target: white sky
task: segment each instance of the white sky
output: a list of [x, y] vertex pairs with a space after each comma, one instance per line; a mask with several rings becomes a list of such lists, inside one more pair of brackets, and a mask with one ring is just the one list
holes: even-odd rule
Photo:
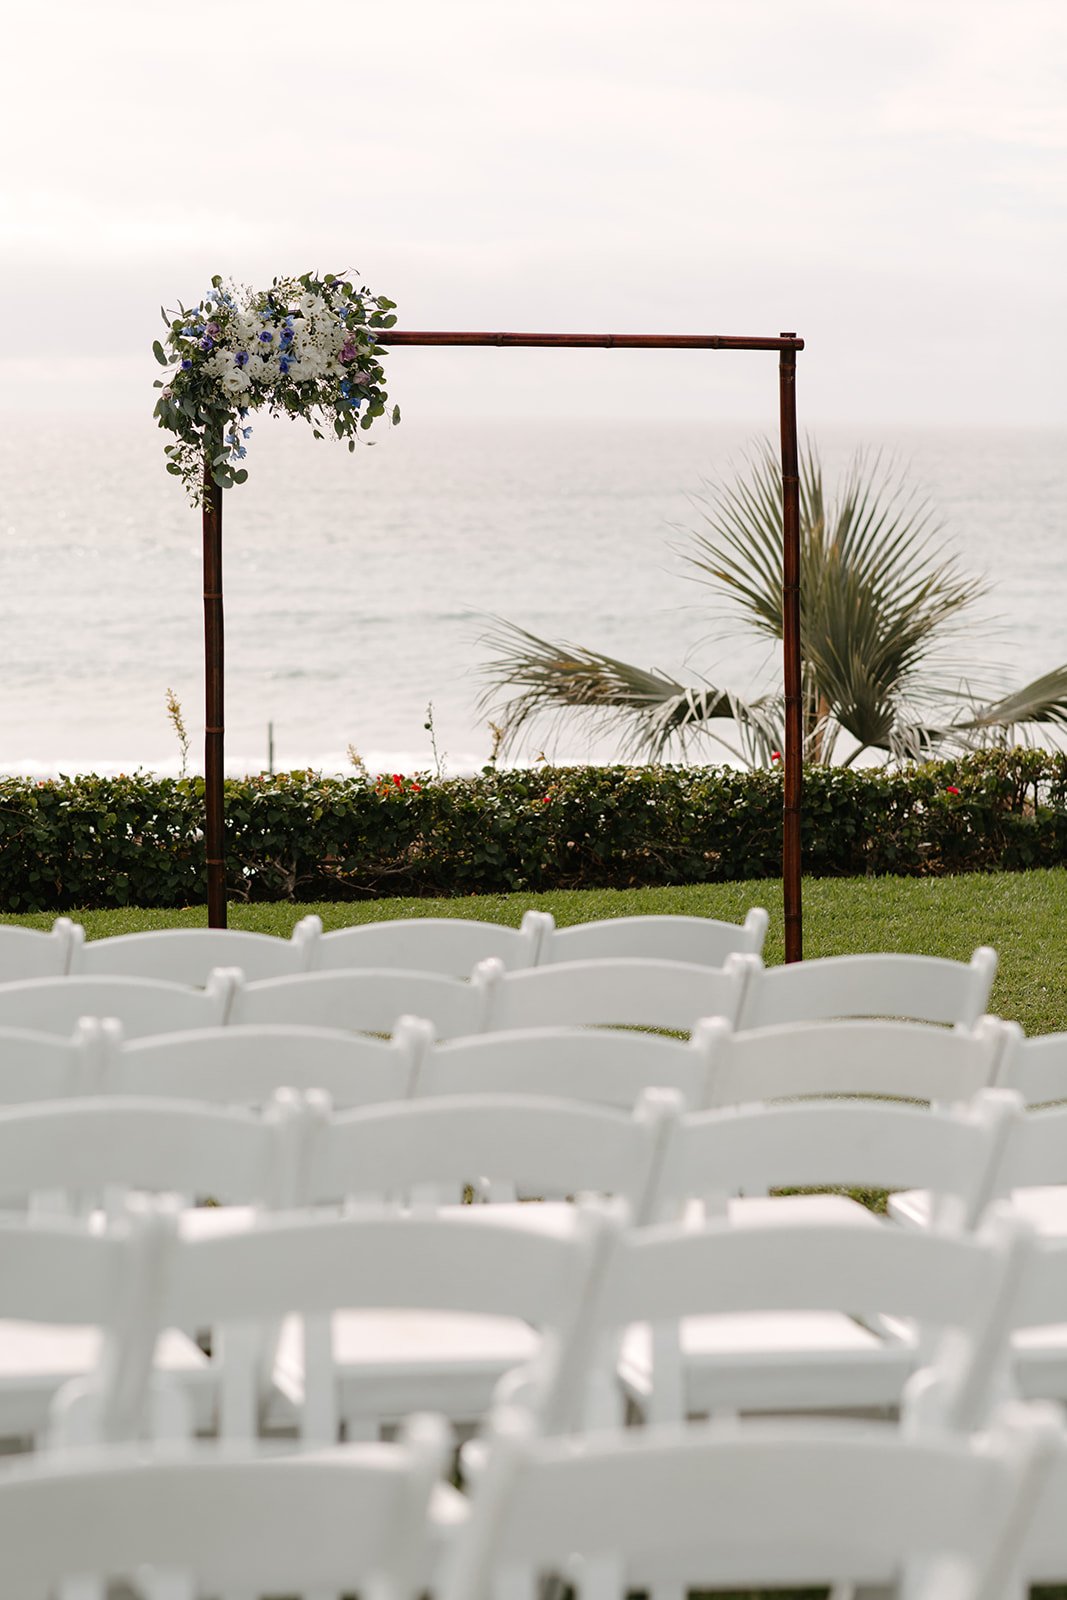
[[[802, 422], [1067, 425], [1063, 376], [1067, 103], [1067, 4], [1062, 0], [509, 0], [394, 0], [309, 7], [264, 0], [61, 0], [20, 7], [6, 20], [0, 256], [5, 312], [0, 405], [46, 410], [65, 428], [74, 409], [150, 410], [159, 302], [196, 301], [215, 270], [253, 284], [285, 272], [350, 269], [399, 303], [400, 327], [771, 333], [794, 327], [808, 340], [797, 380]], [[774, 356], [396, 351], [388, 360], [391, 393], [407, 414], [707, 417], [775, 421]]]

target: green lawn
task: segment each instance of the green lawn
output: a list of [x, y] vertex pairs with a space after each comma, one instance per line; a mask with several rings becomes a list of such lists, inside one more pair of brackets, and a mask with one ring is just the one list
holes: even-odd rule
[[[939, 878], [810, 879], [804, 885], [805, 955], [810, 957], [851, 952], [893, 950], [967, 959], [977, 944], [993, 944], [1001, 960], [991, 1005], [996, 1013], [1021, 1023], [1029, 1034], [1067, 1029], [1067, 868], [1020, 873], [981, 874]], [[296, 920], [313, 910], [328, 929], [376, 919], [443, 915], [482, 918], [516, 925], [529, 906], [551, 911], [559, 925], [613, 916], [672, 912], [739, 920], [754, 903], [766, 906], [772, 916], [764, 957], [770, 965], [783, 959], [781, 887], [774, 879], [751, 882], [625, 891], [573, 891], [443, 899], [398, 899], [301, 905], [278, 903], [231, 906], [231, 926], [288, 936]], [[174, 911], [94, 910], [71, 912], [92, 938], [145, 928], [205, 925], [204, 907]], [[38, 927], [51, 926], [51, 913], [1, 918]]]

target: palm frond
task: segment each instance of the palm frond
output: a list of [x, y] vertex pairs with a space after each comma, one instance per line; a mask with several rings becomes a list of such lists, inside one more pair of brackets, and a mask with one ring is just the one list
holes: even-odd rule
[[960, 730], [1007, 729], [1026, 724], [1053, 724], [1067, 727], [1067, 663], [1017, 689], [993, 703], [978, 709], [971, 718], [952, 725]]
[[[505, 730], [502, 749], [509, 753], [534, 719], [575, 709], [590, 713], [594, 727], [622, 732], [627, 752], [659, 760], [674, 740], [683, 751], [694, 733], [723, 738], [710, 724], [734, 722], [740, 733], [743, 758], [753, 763], [765, 761], [781, 739], [773, 700], [744, 701], [727, 690], [710, 685], [687, 686], [661, 673], [631, 665], [603, 653], [566, 643], [552, 643], [497, 617], [495, 630], [484, 639], [498, 654], [478, 670], [488, 684], [478, 703]], [[521, 691], [503, 702], [497, 697], [510, 686]]]

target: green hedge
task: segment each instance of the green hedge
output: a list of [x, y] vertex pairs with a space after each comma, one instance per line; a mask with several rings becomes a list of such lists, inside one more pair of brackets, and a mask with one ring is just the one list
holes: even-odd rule
[[[463, 779], [331, 778], [304, 772], [231, 781], [226, 784], [228, 887], [233, 900], [304, 900], [666, 885], [774, 876], [780, 870], [781, 773], [720, 768], [538, 768]], [[931, 874], [1058, 865], [1067, 858], [1067, 755], [1020, 748], [902, 769], [809, 769], [804, 782], [804, 867], [813, 875]], [[89, 776], [56, 781], [0, 780], [0, 909], [14, 912], [122, 905], [173, 907], [203, 901], [202, 779], [171, 780], [135, 775], [110, 780]]]

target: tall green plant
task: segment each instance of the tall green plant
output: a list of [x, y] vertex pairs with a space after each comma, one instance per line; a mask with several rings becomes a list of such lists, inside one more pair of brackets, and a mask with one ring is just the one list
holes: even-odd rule
[[[1067, 724], [1067, 665], [989, 704], [980, 704], [950, 652], [963, 633], [966, 612], [986, 592], [982, 581], [964, 574], [941, 540], [932, 512], [902, 480], [862, 454], [855, 458], [833, 499], [827, 496], [818, 455], [809, 445], [801, 460], [801, 635], [805, 760], [831, 764], [842, 732], [852, 737], [846, 765], [867, 749], [893, 756], [917, 756], [1008, 740], [1036, 724]], [[484, 698], [512, 748], [534, 718], [582, 711], [621, 737], [625, 753], [660, 760], [674, 743], [685, 752], [695, 736], [712, 737], [752, 765], [765, 763], [782, 744], [783, 703], [777, 688], [750, 696], [707, 683], [689, 686], [582, 646], [549, 642], [499, 618], [488, 640], [498, 653], [482, 670], [488, 685]], [[714, 615], [726, 633], [739, 631], [780, 642], [783, 527], [780, 472], [774, 452], [765, 444], [753, 452], [735, 483], [714, 486], [700, 504], [705, 525], [679, 553], [715, 598]]]

